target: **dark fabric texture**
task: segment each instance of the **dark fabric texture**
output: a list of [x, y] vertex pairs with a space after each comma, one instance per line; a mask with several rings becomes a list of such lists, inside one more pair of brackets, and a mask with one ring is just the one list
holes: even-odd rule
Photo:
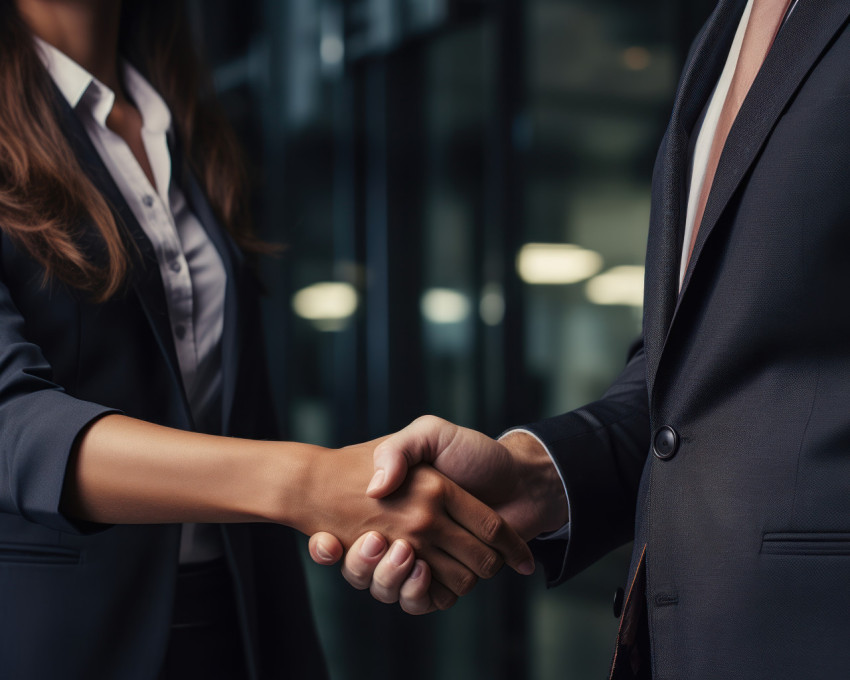
[[[529, 427], [547, 443], [564, 470], [572, 512], [572, 536], [568, 550], [547, 549], [545, 567], [553, 585], [585, 567], [634, 532], [636, 546], [645, 547], [646, 602], [655, 680], [782, 679], [845, 677], [850, 664], [848, 611], [850, 607], [850, 372], [850, 154], [850, 33], [847, 29], [850, 1], [801, 0], [780, 32], [730, 132], [681, 293], [677, 282], [684, 224], [687, 147], [693, 127], [720, 73], [745, 0], [721, 0], [690, 52], [654, 171], [642, 346], [611, 391], [597, 403]], [[678, 449], [664, 461], [651, 454], [652, 435], [666, 425], [678, 434]], [[636, 549], [628, 584], [634, 577], [639, 553]]]
[[[42, 286], [43, 271], [4, 235], [0, 241], [0, 514], [0, 674], [7, 678], [155, 680], [160, 670], [167, 645], [175, 583], [180, 529], [179, 525], [103, 526], [75, 522], [59, 513], [59, 502], [69, 454], [78, 435], [92, 420], [112, 411], [160, 424], [189, 430], [193, 427], [172, 343], [162, 285], [151, 246], [96, 153], [75, 115], [57, 92], [57, 112], [81, 164], [117, 212], [141, 255], [125, 292], [100, 305], [58, 283]], [[226, 557], [234, 581], [238, 621], [252, 678], [271, 677], [322, 678], [326, 675], [305, 592], [305, 585], [292, 534], [285, 528], [242, 525], [223, 528]], [[184, 192], [222, 257], [228, 277], [225, 305], [222, 434], [267, 439], [276, 435], [261, 329], [257, 283], [235, 245], [219, 225], [197, 184], [188, 178]], [[98, 241], [90, 239], [89, 250], [98, 257]], [[268, 643], [269, 631], [286, 633]]]
[[247, 666], [238, 624], [238, 616], [232, 580], [225, 559], [220, 559], [201, 564], [181, 565], [178, 572], [169, 638], [164, 664], [158, 680], [247, 680]]

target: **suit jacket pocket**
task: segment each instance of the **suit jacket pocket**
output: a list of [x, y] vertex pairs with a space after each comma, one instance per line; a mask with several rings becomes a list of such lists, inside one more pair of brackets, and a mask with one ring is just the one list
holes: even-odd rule
[[80, 563], [80, 552], [74, 549], [58, 546], [31, 544], [0, 543], [0, 564], [6, 563], [17, 564], [68, 565], [76, 565]]
[[850, 556], [850, 532], [788, 532], [786, 533], [768, 533], [764, 535], [761, 547], [761, 554], [768, 555], [801, 556]]

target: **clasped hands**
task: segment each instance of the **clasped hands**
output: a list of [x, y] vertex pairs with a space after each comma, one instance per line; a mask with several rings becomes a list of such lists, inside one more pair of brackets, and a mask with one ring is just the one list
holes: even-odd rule
[[335, 564], [345, 555], [341, 573], [354, 588], [369, 589], [375, 598], [386, 603], [398, 602], [407, 613], [422, 614], [451, 606], [474, 586], [478, 578], [491, 578], [505, 563], [524, 576], [534, 572], [534, 561], [526, 542], [545, 531], [557, 529], [567, 521], [567, 503], [558, 473], [542, 446], [525, 432], [511, 433], [499, 441], [432, 416], [424, 416], [396, 434], [379, 441], [373, 452], [374, 474], [362, 497], [377, 500], [378, 513], [347, 533], [356, 535], [360, 528], [366, 531], [353, 540], [324, 531], [320, 520], [314, 526], [309, 546], [312, 559], [322, 565]]

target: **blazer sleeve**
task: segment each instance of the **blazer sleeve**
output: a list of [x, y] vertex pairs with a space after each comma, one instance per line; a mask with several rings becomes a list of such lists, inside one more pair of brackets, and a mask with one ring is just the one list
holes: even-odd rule
[[641, 342], [633, 350], [626, 367], [600, 400], [571, 412], [524, 426], [545, 444], [562, 473], [570, 504], [570, 540], [535, 541], [532, 548], [543, 565], [548, 585], [557, 585], [579, 572], [612, 550], [633, 539], [638, 488], [650, 445], [650, 430], [645, 356]]
[[52, 370], [39, 347], [27, 340], [25, 321], [15, 304], [6, 283], [0, 278], [0, 512], [19, 515], [28, 520], [61, 531], [81, 533], [90, 531], [98, 526], [70, 520], [60, 513], [59, 506], [69, 457], [81, 432], [94, 420], [115, 410], [72, 397], [52, 381]]

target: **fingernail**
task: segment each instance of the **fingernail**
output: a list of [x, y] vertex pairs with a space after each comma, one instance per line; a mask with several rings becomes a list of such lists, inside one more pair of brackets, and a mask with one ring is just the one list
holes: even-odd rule
[[374, 558], [380, 555], [384, 548], [384, 542], [374, 534], [369, 534], [365, 540], [361, 548], [361, 555], [368, 558]]
[[424, 568], [421, 562], [417, 561], [411, 574], [410, 579], [419, 579], [423, 574]]
[[521, 564], [517, 569], [520, 574], [525, 575], [530, 575], [534, 573], [535, 569], [535, 564], [533, 560], [529, 560]]
[[368, 494], [382, 486], [386, 476], [386, 472], [382, 469], [378, 469], [373, 476], [370, 482], [366, 492]]
[[397, 542], [392, 546], [389, 557], [392, 564], [396, 566], [401, 566], [409, 558], [409, 551], [405, 545]]
[[315, 549], [317, 556], [324, 561], [329, 561], [333, 560], [333, 556], [323, 548], [323, 547], [320, 543], [316, 543]]

